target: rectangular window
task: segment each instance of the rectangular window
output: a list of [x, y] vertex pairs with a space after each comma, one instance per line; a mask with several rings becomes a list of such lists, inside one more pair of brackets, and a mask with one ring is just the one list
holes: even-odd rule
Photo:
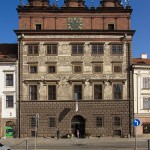
[[56, 100], [56, 85], [49, 85], [48, 88], [48, 100]]
[[74, 99], [77, 100], [81, 100], [82, 98], [82, 85], [74, 85]]
[[143, 134], [150, 134], [150, 124], [143, 124]]
[[36, 121], [35, 117], [31, 117], [30, 120], [30, 127], [36, 127]]
[[56, 121], [55, 117], [50, 117], [49, 120], [49, 127], [56, 127]]
[[39, 31], [43, 28], [42, 27], [41, 24], [36, 24], [36, 30]]
[[12, 108], [13, 106], [13, 96], [6, 96], [6, 108]]
[[148, 98], [143, 98], [143, 109], [150, 109], [150, 97]]
[[95, 55], [100, 54], [104, 54], [104, 46], [102, 45], [92, 45], [92, 54]]
[[95, 84], [94, 87], [94, 100], [97, 100], [102, 99], [102, 85], [100, 84]]
[[32, 100], [37, 100], [37, 85], [30, 85], [29, 88], [29, 99]]
[[114, 30], [114, 24], [108, 24], [108, 30]]
[[150, 77], [146, 77], [144, 78], [143, 79], [143, 88], [150, 88]]
[[113, 72], [116, 73], [121, 73], [122, 71], [122, 65], [120, 64], [113, 64]]
[[96, 117], [96, 126], [99, 127], [103, 127], [103, 117]]
[[28, 54], [31, 55], [37, 55], [38, 53], [38, 45], [28, 45]]
[[74, 55], [78, 54], [76, 55], [82, 55], [83, 53], [83, 45], [72, 45], [72, 54]]
[[120, 99], [122, 99], [123, 93], [123, 87], [121, 83], [116, 83], [114, 84], [113, 85], [113, 97], [115, 100]]
[[30, 73], [37, 73], [37, 66], [30, 66]]
[[114, 117], [114, 126], [121, 126], [121, 117]]
[[48, 73], [56, 73], [56, 66], [48, 66]]
[[112, 49], [112, 54], [123, 54], [123, 45], [112, 45], [111, 48], [112, 48], [111, 51]]
[[93, 67], [93, 72], [96, 73], [102, 73], [102, 65], [94, 64]]
[[82, 73], [82, 65], [73, 65], [73, 72], [76, 73]]
[[47, 54], [52, 55], [56, 55], [57, 53], [57, 45], [55, 44], [51, 44], [53, 45], [47, 45]]
[[6, 74], [6, 86], [13, 86], [13, 74]]

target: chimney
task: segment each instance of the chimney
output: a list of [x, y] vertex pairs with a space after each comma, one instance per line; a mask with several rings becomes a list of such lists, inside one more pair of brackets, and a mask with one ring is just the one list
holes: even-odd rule
[[141, 59], [147, 59], [147, 54], [141, 54]]

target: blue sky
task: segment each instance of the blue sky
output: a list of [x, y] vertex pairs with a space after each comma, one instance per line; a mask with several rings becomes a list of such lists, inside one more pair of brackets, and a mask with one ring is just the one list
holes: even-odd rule
[[[148, 55], [148, 57], [150, 57], [149, 53], [150, 49], [149, 42], [150, 44], [150, 37], [149, 39], [150, 31], [150, 15], [149, 17], [150, 11], [150, 0], [130, 0], [130, 4], [133, 9], [133, 12], [131, 18], [131, 29], [136, 30], [136, 32], [133, 39], [133, 43], [132, 47], [133, 53], [133, 57], [140, 57], [140, 54], [143, 53], [147, 53]], [[20, 5], [20, 0], [1, 0], [0, 19], [1, 17], [0, 26], [0, 43], [12, 43], [17, 42], [17, 38], [14, 32], [13, 31], [14, 29], [18, 29], [18, 15], [16, 9], [18, 5], [19, 3]], [[91, 6], [91, 1], [93, 0], [85, 0], [87, 5], [90, 6]], [[94, 5], [97, 6], [99, 5], [99, 0], [94, 0]], [[63, 3], [63, 0], [58, 0], [58, 4], [60, 7]], [[54, 0], [50, 0], [51, 4], [52, 4], [56, 1]], [[27, 0], [24, 0], [24, 3], [27, 3]], [[123, 1], [125, 0], [121, 0]]]

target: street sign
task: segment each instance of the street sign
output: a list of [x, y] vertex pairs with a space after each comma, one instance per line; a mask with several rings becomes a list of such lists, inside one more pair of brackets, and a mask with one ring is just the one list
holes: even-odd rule
[[132, 123], [134, 127], [135, 126], [136, 127], [140, 125], [140, 120], [138, 119], [134, 119]]

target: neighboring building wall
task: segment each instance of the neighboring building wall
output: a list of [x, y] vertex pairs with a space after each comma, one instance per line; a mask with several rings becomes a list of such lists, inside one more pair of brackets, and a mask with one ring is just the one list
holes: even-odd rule
[[[0, 90], [0, 94], [2, 98], [2, 125], [1, 123], [2, 129], [2, 137], [4, 134], [4, 127], [6, 126], [6, 122], [9, 121], [13, 120], [14, 124], [16, 121], [16, 107], [17, 91], [17, 64], [16, 62], [12, 63], [14, 62], [0, 62], [0, 79], [1, 77], [0, 83], [1, 87]], [[9, 74], [13, 75], [13, 84], [12, 86], [6, 85], [6, 75]], [[10, 102], [8, 105], [6, 98], [7, 100], [7, 96], [12, 96], [13, 98], [13, 103], [11, 106]]]
[[[138, 127], [137, 128], [137, 135], [145, 135], [150, 134], [150, 116], [149, 118], [150, 112], [150, 80], [147, 80], [146, 82], [145, 78], [150, 79], [150, 59], [134, 58], [133, 61], [133, 70], [134, 88], [134, 118], [136, 118], [140, 119], [141, 123], [142, 124]], [[146, 100], [144, 103], [144, 99]]]

